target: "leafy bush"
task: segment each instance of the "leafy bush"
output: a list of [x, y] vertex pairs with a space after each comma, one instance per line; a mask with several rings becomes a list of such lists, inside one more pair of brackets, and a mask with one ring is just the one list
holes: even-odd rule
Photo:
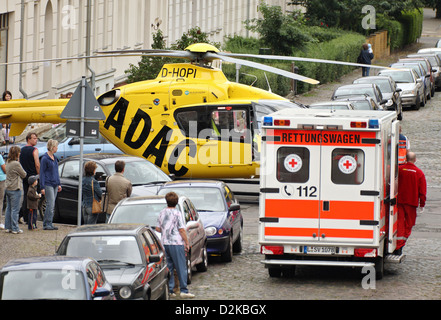
[[413, 9], [415, 10], [403, 11], [399, 20], [405, 29], [404, 32], [405, 37], [404, 39], [405, 45], [410, 44], [416, 42], [419, 37], [420, 37], [422, 33], [423, 15], [423, 9]]

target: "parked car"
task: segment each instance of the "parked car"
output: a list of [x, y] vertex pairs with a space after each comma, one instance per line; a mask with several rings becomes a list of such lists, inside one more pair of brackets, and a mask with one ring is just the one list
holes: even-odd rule
[[111, 285], [107, 280], [105, 275], [98, 263], [94, 259], [88, 258], [51, 256], [37, 257], [17, 259], [9, 261], [2, 269], [0, 275], [0, 300], [114, 300], [115, 298]]
[[354, 107], [355, 110], [378, 110], [380, 111], [385, 110], [380, 106], [379, 106], [375, 100], [371, 97], [367, 95], [362, 95], [364, 96], [351, 96], [339, 100], [335, 100], [336, 102], [338, 101], [342, 101], [347, 103], [351, 103]]
[[336, 100], [344, 98], [348, 96], [354, 96], [354, 95], [358, 96], [366, 94], [370, 96], [384, 109], [387, 101], [383, 96], [379, 86], [373, 83], [369, 83], [365, 84], [353, 84], [341, 86], [335, 90], [330, 100]]
[[357, 79], [353, 81], [354, 84], [367, 83], [374, 83], [378, 85], [381, 91], [383, 98], [387, 100], [387, 102], [385, 105], [384, 110], [396, 110], [398, 120], [402, 120], [402, 105], [400, 93], [401, 89], [397, 87], [396, 83], [389, 77], [371, 76], [367, 76], [369, 77], [364, 77]]
[[430, 62], [435, 83], [435, 87], [440, 84], [441, 78], [441, 58], [437, 54], [441, 54], [439, 51], [438, 53], [432, 52], [418, 52], [417, 54], [413, 54], [406, 56], [409, 58], [425, 58]]
[[108, 281], [112, 284], [116, 299], [141, 299], [152, 300], [169, 298], [168, 282], [169, 276], [164, 249], [154, 231], [148, 226], [141, 224], [102, 224], [100, 225], [88, 225], [79, 227], [64, 238], [56, 252], [60, 256], [75, 256], [79, 255], [92, 257], [99, 263]]
[[431, 96], [430, 92], [431, 90], [431, 83], [430, 79], [426, 74], [423, 68], [422, 64], [415, 61], [410, 61], [412, 62], [398, 62], [390, 65], [391, 68], [398, 69], [413, 69], [419, 77], [424, 84], [424, 98], [422, 102], [423, 106], [424, 105], [428, 102], [427, 101]]
[[[104, 192], [105, 198], [105, 179], [115, 173], [114, 165], [117, 160], [122, 160], [126, 163], [124, 172], [124, 176], [132, 182], [132, 196], [155, 195], [162, 184], [172, 180], [170, 176], [167, 175], [152, 163], [145, 159], [137, 157], [119, 154], [87, 154], [82, 157], [84, 163], [90, 160], [96, 161], [97, 167], [95, 177], [98, 181]], [[78, 191], [80, 156], [76, 156], [65, 159], [59, 163], [59, 172], [62, 189], [57, 195], [54, 213], [54, 219], [57, 221], [70, 221], [77, 220]], [[105, 221], [105, 215], [101, 213], [100, 222]]]
[[338, 110], [355, 110], [355, 109], [354, 105], [350, 102], [336, 101], [329, 101], [325, 102], [322, 102], [310, 104], [308, 107], [311, 109], [319, 109]]
[[[441, 48], [426, 48], [418, 50], [418, 53], [432, 53], [437, 55], [440, 60], [441, 60]], [[438, 77], [435, 77], [435, 85], [436, 89], [440, 88], [441, 86], [441, 67], [438, 67]]]
[[207, 250], [208, 254], [220, 254], [223, 261], [230, 262], [232, 260], [234, 252], [241, 252], [242, 248], [243, 234], [243, 217], [240, 208], [240, 204], [229, 187], [223, 181], [205, 180], [182, 180], [165, 183], [160, 189], [158, 194], [164, 195], [171, 191], [176, 192], [179, 196], [184, 195], [191, 199], [199, 213], [204, 226], [208, 241], [207, 246]]
[[424, 85], [421, 80], [413, 69], [402, 69], [398, 70], [381, 70], [378, 75], [384, 76], [382, 75], [390, 76], [394, 80], [398, 87], [402, 89], [401, 95], [403, 107], [408, 106], [414, 107], [417, 111], [422, 104], [422, 101], [424, 101]]
[[[407, 58], [399, 59], [398, 63], [399, 62], [409, 62], [411, 61], [421, 63], [426, 73], [426, 78], [427, 76], [430, 80], [431, 85], [430, 96], [434, 96], [435, 90], [435, 79], [433, 75], [431, 63], [425, 58], [421, 57], [418, 58]], [[430, 97], [427, 98], [430, 99]]]
[[[207, 271], [208, 262], [207, 249], [207, 239], [202, 221], [197, 210], [189, 198], [183, 196], [179, 196], [179, 201], [176, 207], [181, 213], [183, 221], [186, 223], [186, 228], [190, 249], [187, 255], [187, 283], [190, 284], [192, 279], [192, 272], [193, 268], [200, 272]], [[112, 224], [119, 223], [140, 223], [149, 225], [154, 229], [157, 225], [157, 221], [159, 214], [167, 205], [166, 201], [164, 196], [148, 196], [144, 197], [136, 197], [126, 198], [120, 201], [114, 209], [109, 219], [108, 223]], [[157, 233], [159, 240], [161, 235]]]

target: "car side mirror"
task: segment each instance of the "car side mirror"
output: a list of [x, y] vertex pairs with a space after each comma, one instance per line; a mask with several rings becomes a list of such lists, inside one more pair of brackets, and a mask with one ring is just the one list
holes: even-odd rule
[[161, 256], [159, 255], [150, 255], [149, 258], [149, 263], [155, 263], [160, 262], [161, 258]]
[[68, 143], [68, 145], [75, 145], [80, 143], [79, 138], [72, 138]]
[[397, 88], [396, 91], [397, 92], [401, 92], [403, 90], [401, 88]]
[[231, 211], [235, 211], [240, 210], [240, 204], [234, 203], [236, 204], [232, 204], [229, 208], [230, 213]]
[[385, 104], [389, 101], [386, 99], [382, 99], [384, 100], [381, 100], [380, 104]]
[[107, 289], [98, 287], [93, 295], [94, 300], [95, 298], [99, 298], [107, 296], [110, 296], [111, 294], [112, 293], [108, 290]]

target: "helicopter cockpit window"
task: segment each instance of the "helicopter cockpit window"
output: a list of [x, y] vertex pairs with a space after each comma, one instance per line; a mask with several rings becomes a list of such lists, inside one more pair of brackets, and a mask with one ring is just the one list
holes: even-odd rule
[[242, 108], [224, 107], [217, 107], [211, 108], [197, 107], [191, 109], [187, 108], [183, 110], [179, 110], [174, 114], [178, 125], [182, 132], [188, 137], [204, 139], [237, 139], [242, 140], [249, 136], [248, 130], [250, 125], [250, 121], [247, 110], [243, 107]]

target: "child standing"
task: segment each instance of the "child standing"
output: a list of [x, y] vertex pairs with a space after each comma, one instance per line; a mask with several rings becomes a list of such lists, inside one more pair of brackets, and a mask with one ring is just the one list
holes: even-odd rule
[[41, 194], [37, 193], [38, 176], [33, 175], [28, 178], [28, 182], [29, 186], [27, 194], [27, 208], [29, 209], [28, 224], [28, 229], [31, 230], [38, 228], [36, 224], [37, 218], [38, 201], [41, 197]]

